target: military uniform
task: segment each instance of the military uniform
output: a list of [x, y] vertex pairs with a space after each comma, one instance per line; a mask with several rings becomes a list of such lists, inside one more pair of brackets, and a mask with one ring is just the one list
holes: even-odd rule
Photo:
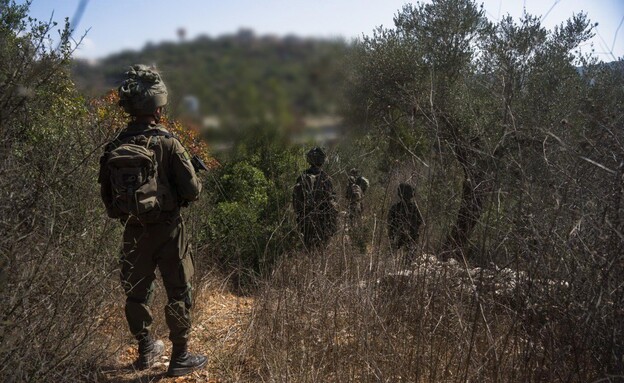
[[362, 217], [362, 213], [364, 210], [364, 205], [363, 201], [364, 197], [364, 191], [358, 182], [358, 177], [354, 176], [349, 176], [347, 186], [346, 199], [347, 197], [348, 208], [349, 226], [354, 227], [358, 225]]
[[186, 236], [184, 223], [179, 208], [197, 199], [201, 190], [201, 184], [196, 175], [190, 156], [178, 140], [159, 124], [162, 108], [167, 102], [167, 89], [158, 73], [144, 65], [134, 65], [126, 73], [126, 78], [118, 89], [119, 103], [133, 120], [106, 148], [100, 160], [99, 182], [102, 197], [108, 216], [120, 220], [124, 226], [123, 242], [120, 260], [121, 280], [126, 297], [125, 312], [131, 333], [139, 342], [139, 355], [134, 367], [141, 369], [152, 367], [164, 350], [164, 343], [151, 337], [152, 315], [150, 307], [153, 295], [156, 267], [160, 270], [168, 300], [165, 310], [165, 315], [173, 347], [167, 375], [180, 377], [206, 365], [206, 356], [189, 353], [187, 348], [191, 322], [191, 279], [194, 273], [193, 261]]
[[404, 184], [399, 185], [399, 195], [400, 201], [391, 206], [388, 217], [388, 235], [393, 248], [397, 249], [404, 248], [408, 251], [408, 258], [410, 258], [418, 241], [419, 229], [423, 221], [421, 214], [415, 202], [411, 200], [413, 196], [413, 189], [410, 185]]
[[303, 236], [305, 246], [310, 249], [325, 246], [337, 230], [337, 208], [336, 197], [331, 180], [327, 173], [318, 168], [313, 167], [304, 171], [303, 175], [298, 177], [297, 183], [300, 183], [305, 175], [310, 174], [318, 176], [317, 190], [315, 191], [314, 204], [311, 208], [307, 208], [310, 204], [305, 201], [305, 197], [299, 199], [295, 197], [296, 200], [303, 200], [302, 203], [294, 202], [297, 217], [298, 225]]
[[[337, 230], [338, 212], [336, 198], [331, 178], [320, 168], [325, 160], [325, 154], [318, 148], [314, 148], [308, 154], [308, 161], [312, 166], [304, 171], [297, 179], [296, 185], [293, 191], [293, 205], [297, 218], [297, 223], [307, 249], [315, 249], [325, 247]], [[311, 182], [309, 186], [304, 185]]]
[[[170, 339], [174, 344], [186, 342], [190, 328], [191, 288], [190, 280], [194, 272], [192, 258], [185, 233], [184, 223], [180, 214], [180, 205], [197, 199], [201, 189], [201, 184], [196, 176], [190, 161], [190, 157], [178, 140], [170, 136], [161, 125], [130, 123], [117, 139], [108, 145], [102, 158], [99, 177], [102, 198], [110, 216], [114, 216], [109, 171], [106, 165], [106, 157], [115, 146], [129, 140], [140, 144], [149, 139], [158, 141], [152, 146], [159, 168], [159, 176], [167, 180], [176, 201], [170, 206], [170, 210], [162, 212], [157, 222], [143, 223], [133, 217], [118, 217], [125, 225], [121, 260], [120, 262], [122, 283], [127, 296], [125, 312], [132, 333], [139, 341], [149, 334], [152, 322], [152, 315], [149, 306], [151, 301], [156, 267], [160, 269], [169, 302], [165, 310], [167, 323], [170, 329]], [[160, 130], [164, 135], [150, 136], [156, 130]], [[124, 140], [124, 135], [131, 137]]]

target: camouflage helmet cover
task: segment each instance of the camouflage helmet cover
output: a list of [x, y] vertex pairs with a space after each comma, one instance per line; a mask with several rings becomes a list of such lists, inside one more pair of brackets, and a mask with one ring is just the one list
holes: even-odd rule
[[119, 105], [123, 107], [126, 112], [132, 115], [150, 115], [154, 113], [158, 107], [161, 107], [167, 104], [167, 89], [159, 74], [152, 68], [145, 65], [138, 64], [132, 66], [125, 74], [125, 79], [118, 89], [119, 101]]
[[311, 165], [319, 167], [323, 165], [324, 164], [326, 159], [326, 155], [324, 151], [319, 147], [315, 147], [309, 151], [306, 155], [307, 162]]
[[400, 199], [405, 200], [409, 200], [413, 197], [414, 193], [414, 187], [406, 183], [401, 183], [398, 188], [398, 195]]
[[359, 169], [355, 168], [351, 168], [348, 173], [349, 176], [354, 177], [359, 177], [360, 175]]

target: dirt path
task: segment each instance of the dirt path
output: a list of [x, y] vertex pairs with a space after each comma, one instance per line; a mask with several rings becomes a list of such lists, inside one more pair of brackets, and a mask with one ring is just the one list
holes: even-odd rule
[[[247, 380], [243, 377], [249, 372], [244, 362], [240, 360], [239, 353], [242, 339], [245, 331], [248, 327], [253, 300], [249, 297], [240, 297], [227, 292], [218, 291], [213, 288], [209, 288], [199, 292], [194, 311], [190, 350], [208, 355], [208, 363], [205, 368], [183, 377], [169, 378], [165, 376], [170, 353], [170, 343], [166, 341], [166, 336], [160, 338], [165, 341], [166, 350], [161, 362], [147, 371], [135, 371], [131, 366], [132, 362], [137, 356], [137, 347], [131, 343], [123, 347], [113, 357], [109, 366], [102, 369], [101, 376], [103, 381], [112, 383], [149, 382], [175, 383], [224, 382]], [[128, 331], [124, 326], [116, 331]], [[156, 311], [158, 304], [154, 304], [154, 311]], [[124, 312], [120, 307], [120, 316]]]

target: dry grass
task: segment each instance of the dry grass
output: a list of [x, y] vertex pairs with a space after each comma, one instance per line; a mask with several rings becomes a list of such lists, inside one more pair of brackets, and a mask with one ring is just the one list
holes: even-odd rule
[[[460, 261], [441, 262], [432, 257], [421, 257], [405, 272], [396, 256], [377, 248], [364, 254], [337, 245], [324, 254], [311, 257], [298, 254], [282, 262], [258, 295], [251, 329], [247, 338], [251, 346], [247, 351], [261, 366], [257, 380], [270, 382], [587, 382], [595, 380], [603, 374], [590, 346], [585, 347], [579, 342], [585, 335], [570, 319], [578, 312], [567, 305], [563, 296], [572, 294], [567, 283], [535, 279], [527, 273], [517, 273], [510, 269], [504, 270], [472, 268]], [[621, 378], [611, 374], [612, 382]]]
[[108, 332], [125, 334], [123, 345], [117, 349], [102, 369], [98, 380], [113, 383], [146, 382], [161, 382], [165, 383], [178, 382], [196, 383], [201, 382], [225, 382], [245, 380], [252, 373], [243, 360], [239, 360], [237, 356], [244, 333], [249, 326], [250, 314], [254, 299], [250, 297], [240, 297], [227, 292], [224, 288], [213, 283], [203, 283], [203, 287], [196, 292], [197, 296], [193, 320], [190, 348], [192, 352], [208, 355], [208, 363], [205, 368], [183, 377], [169, 378], [165, 376], [171, 349], [167, 339], [167, 331], [162, 313], [164, 291], [160, 287], [157, 292], [158, 296], [154, 305], [156, 335], [166, 342], [166, 350], [161, 362], [148, 371], [135, 371], [131, 366], [138, 354], [135, 342], [128, 335], [127, 326], [123, 317], [123, 303], [116, 305], [119, 320], [109, 325]]

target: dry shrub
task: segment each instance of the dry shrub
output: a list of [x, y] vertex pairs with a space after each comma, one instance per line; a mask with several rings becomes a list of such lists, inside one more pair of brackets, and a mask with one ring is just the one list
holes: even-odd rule
[[[315, 254], [293, 253], [279, 264], [268, 279], [261, 283], [243, 356], [253, 360], [260, 370], [255, 380], [267, 381], [406, 382], [561, 382], [620, 381], [624, 375], [621, 365], [622, 288], [613, 280], [621, 261], [620, 244], [613, 243], [616, 231], [608, 229], [597, 213], [602, 210], [610, 217], [621, 207], [612, 205], [621, 191], [599, 173], [590, 175], [592, 167], [574, 166], [574, 160], [565, 155], [557, 160], [563, 168], [553, 170], [557, 176], [583, 180], [565, 185], [577, 193], [609, 194], [604, 203], [590, 204], [579, 217], [574, 210], [558, 209], [553, 212], [548, 198], [539, 199], [535, 190], [528, 197], [542, 213], [518, 221], [514, 211], [482, 220], [475, 244], [485, 243], [484, 251], [475, 246], [470, 254], [446, 261], [436, 256], [445, 236], [443, 227], [450, 209], [439, 211], [438, 206], [456, 206], [453, 187], [436, 185], [435, 171], [424, 174], [421, 168], [408, 164], [393, 170], [384, 183], [373, 185], [368, 195], [367, 215], [362, 223], [367, 226], [366, 250], [352, 240], [347, 232], [342, 232], [325, 252]], [[428, 225], [422, 229], [416, 263], [408, 266], [403, 263], [404, 254], [391, 251], [386, 240], [385, 216], [398, 182], [416, 174], [423, 177], [416, 199]], [[559, 222], [562, 228], [537, 229], [563, 218], [569, 224], [580, 217], [586, 226], [565, 237], [571, 226]]]
[[0, 39], [2, 43], [0, 77], [0, 158], [0, 302], [0, 380], [7, 382], [25, 382], [87, 380], [93, 375], [92, 368], [107, 351], [110, 341], [107, 336], [98, 336], [99, 331], [110, 319], [111, 273], [114, 269], [117, 244], [110, 240], [119, 234], [111, 224], [103, 219], [96, 184], [97, 155], [104, 138], [103, 131], [90, 116], [68, 77], [68, 65], [72, 50], [68, 23], [60, 31], [60, 45], [54, 47], [49, 36], [55, 31], [56, 23], [38, 21], [28, 17], [28, 4], [20, 5], [4, 0], [0, 3]]
[[308, 256], [297, 254], [281, 264], [258, 296], [251, 329], [249, 353], [262, 368], [259, 377], [262, 381], [427, 382], [481, 381], [490, 382], [570, 381], [585, 382], [602, 375], [601, 366], [592, 356], [591, 346], [582, 343], [587, 332], [575, 321], [581, 308], [559, 297], [570, 296], [571, 287], [565, 283], [535, 279], [527, 273], [518, 273], [509, 269], [495, 270], [472, 268], [457, 262], [441, 262], [432, 257], [423, 257], [414, 264], [411, 272], [403, 270], [392, 254], [386, 253], [372, 265], [367, 255], [333, 249], [324, 255]]
[[[113, 354], [130, 339], [120, 306], [124, 296], [120, 287], [117, 263], [122, 227], [119, 223], [107, 218], [100, 199], [97, 181], [99, 158], [104, 146], [125, 122], [112, 96], [87, 103], [73, 91], [73, 86], [61, 69], [45, 86], [50, 93], [43, 96], [40, 108], [48, 108], [50, 114], [41, 111], [25, 119], [22, 126], [30, 130], [26, 137], [15, 130], [6, 130], [0, 170], [0, 238], [1, 262], [0, 298], [3, 302], [0, 326], [0, 380], [8, 382], [86, 380], [94, 380], [97, 368], [105, 365]], [[189, 227], [196, 229], [200, 215], [189, 216]], [[205, 146], [193, 148], [205, 152]]]
[[96, 187], [97, 149], [103, 138], [96, 129], [87, 131], [88, 121], [81, 115], [77, 121], [66, 127], [67, 131], [56, 131], [43, 141], [15, 143], [11, 151], [5, 154], [1, 171], [3, 175], [0, 187], [2, 198], [2, 234], [0, 242], [4, 264], [2, 268], [4, 278], [0, 293], [3, 300], [0, 357], [3, 361], [0, 373], [4, 381], [38, 381], [61, 380], [67, 375], [82, 376], [85, 366], [92, 365], [102, 357], [109, 344], [105, 339], [97, 338], [98, 330], [110, 320], [111, 291], [116, 289], [116, 279], [112, 274], [116, 267], [118, 228], [104, 218]]

